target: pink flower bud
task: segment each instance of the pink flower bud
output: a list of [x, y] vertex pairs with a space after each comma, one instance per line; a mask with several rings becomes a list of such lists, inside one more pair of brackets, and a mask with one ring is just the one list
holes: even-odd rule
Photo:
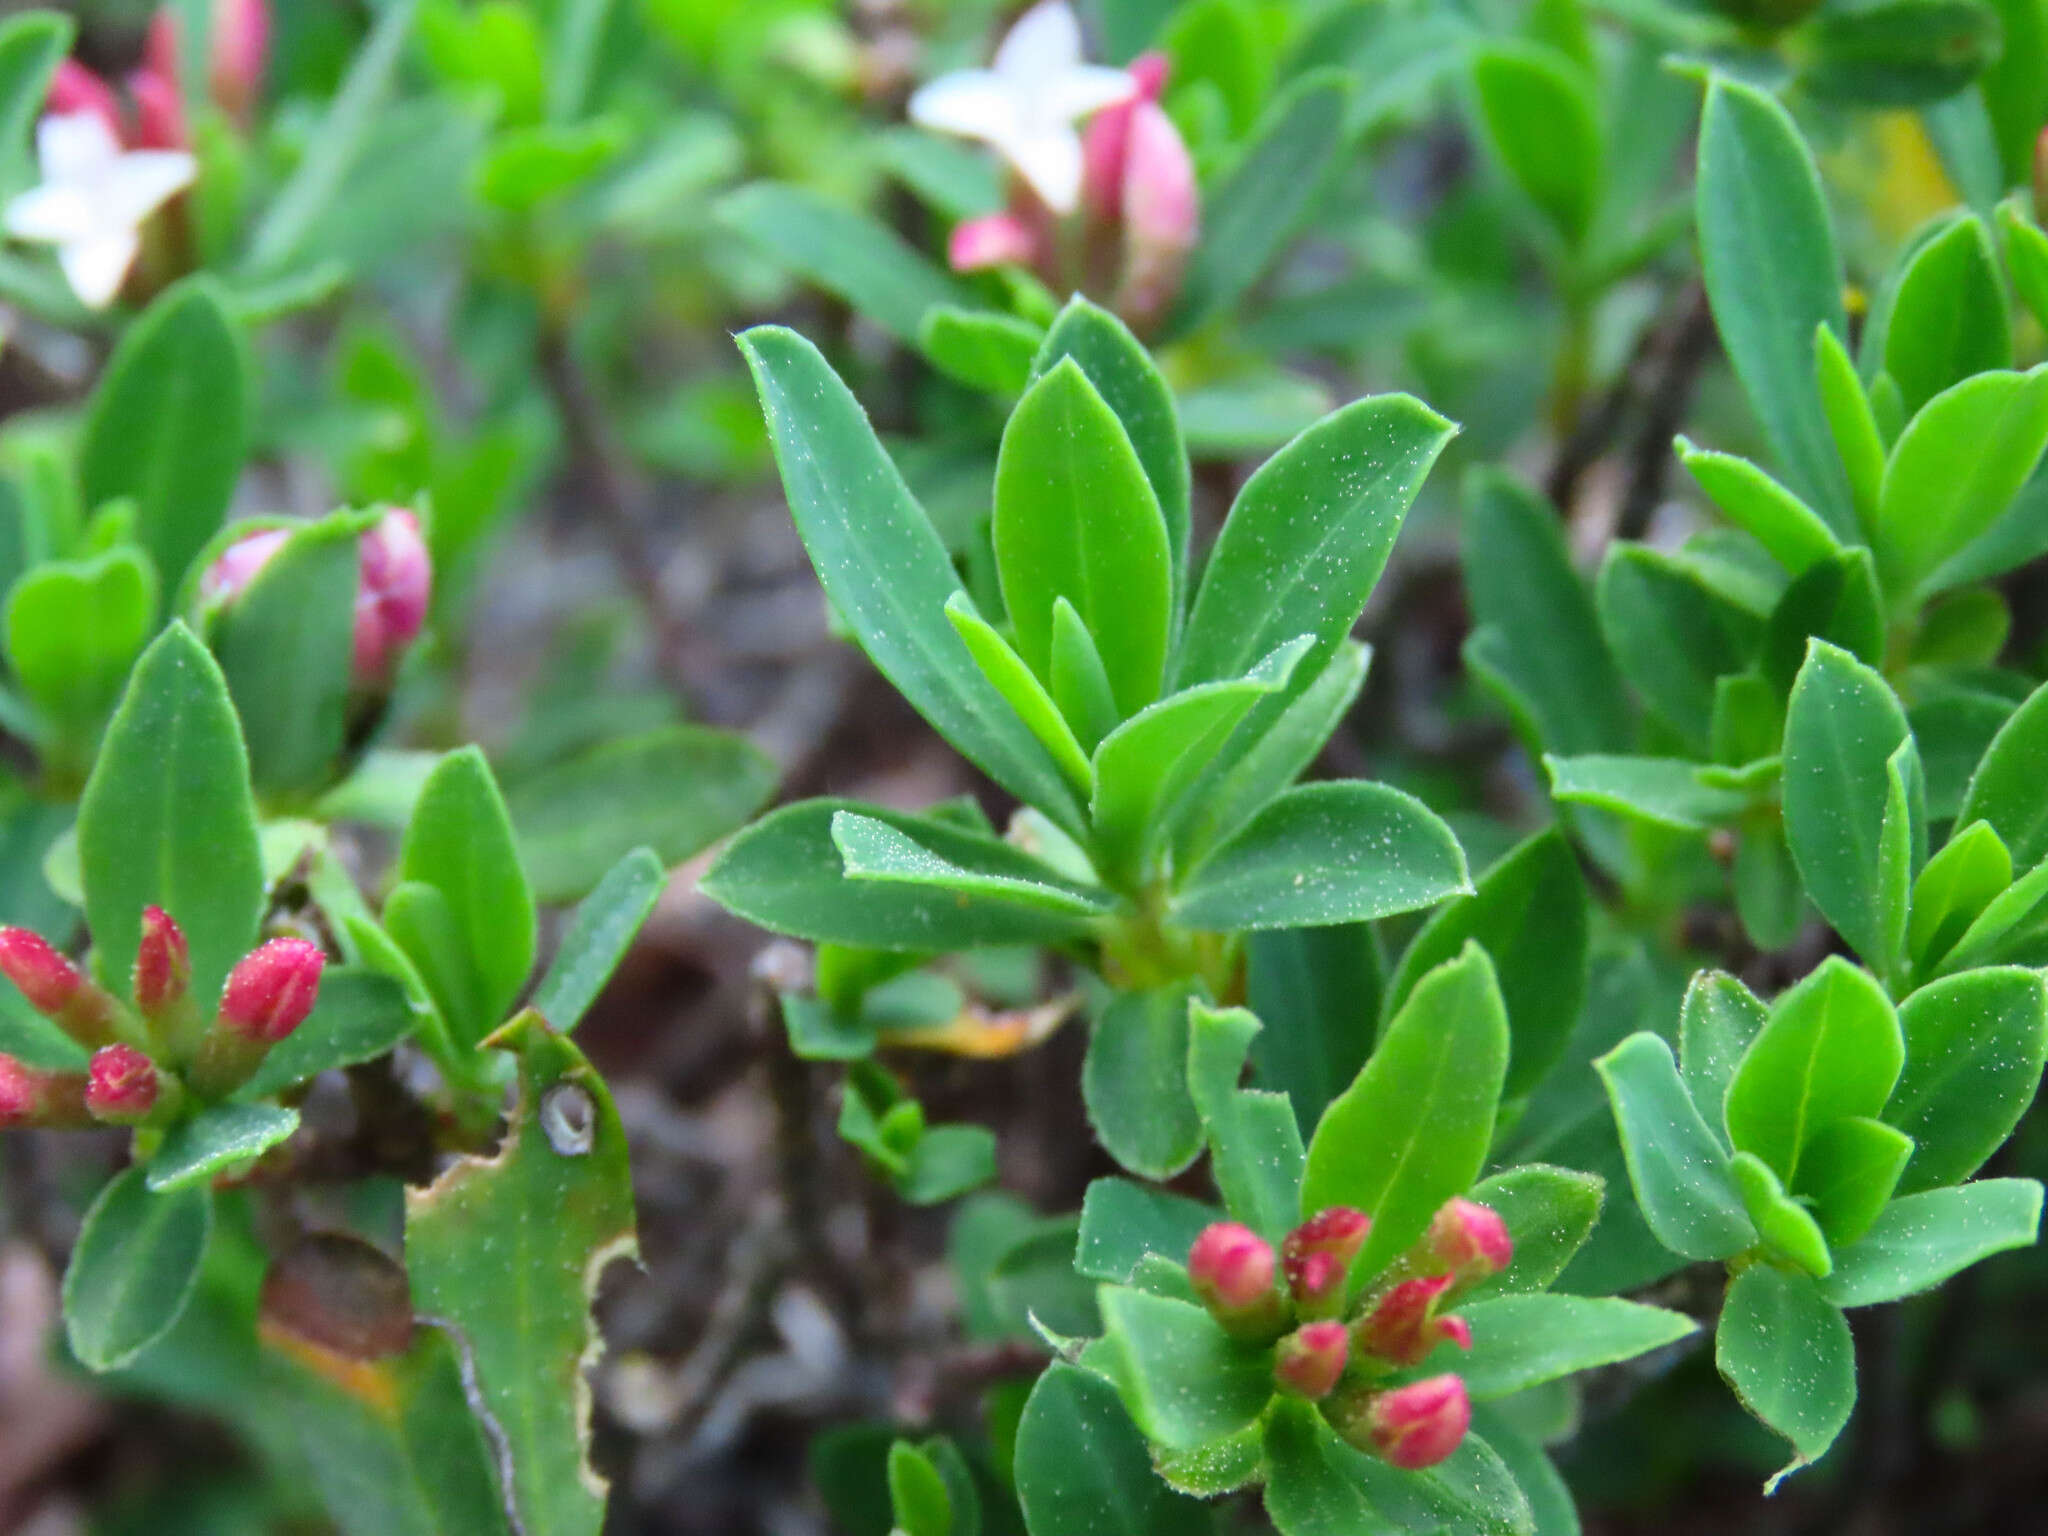
[[1240, 1223], [1222, 1222], [1211, 1224], [1200, 1233], [1191, 1248], [1188, 1263], [1191, 1284], [1213, 1312], [1237, 1314], [1258, 1306], [1272, 1293], [1276, 1271], [1273, 1250], [1261, 1237]]
[[1371, 1448], [1394, 1466], [1407, 1470], [1418, 1470], [1438, 1464], [1455, 1452], [1470, 1426], [1471, 1408], [1463, 1380], [1453, 1373], [1422, 1380], [1375, 1396], [1367, 1412], [1366, 1429]]
[[1089, 120], [1083, 135], [1082, 207], [1092, 220], [1113, 221], [1121, 211], [1125, 170], [1131, 122], [1139, 105], [1156, 103], [1170, 67], [1166, 55], [1155, 51], [1142, 55], [1127, 68], [1132, 84], [1132, 95], [1097, 112]]
[[[268, 60], [271, 19], [268, 0], [214, 0], [209, 42], [208, 88], [214, 102], [245, 124], [260, 91]], [[146, 38], [145, 69], [175, 87], [180, 77], [178, 23], [174, 6], [165, 3], [154, 15]]]
[[431, 559], [416, 516], [407, 509], [389, 511], [361, 537], [359, 561], [360, 577], [355, 609], [353, 676], [358, 685], [374, 685], [387, 681], [399, 658], [423, 628], [431, 598]]
[[1506, 1269], [1512, 1259], [1513, 1245], [1502, 1217], [1490, 1208], [1462, 1198], [1452, 1198], [1437, 1212], [1422, 1243], [1420, 1268], [1447, 1271], [1455, 1283], [1464, 1284], [1489, 1277]]
[[1462, 1318], [1435, 1316], [1435, 1307], [1454, 1282], [1450, 1275], [1403, 1280], [1387, 1292], [1355, 1327], [1354, 1340], [1360, 1350], [1397, 1365], [1407, 1366], [1421, 1363], [1439, 1343], [1447, 1339], [1468, 1350], [1470, 1346], [1470, 1329]]
[[1283, 1240], [1281, 1256], [1290, 1291], [1299, 1307], [1312, 1315], [1332, 1313], [1342, 1305], [1350, 1264], [1365, 1242], [1371, 1226], [1370, 1217], [1356, 1209], [1341, 1206], [1325, 1209], [1298, 1226]]
[[230, 543], [204, 572], [199, 585], [201, 605], [208, 607], [233, 601], [247, 588], [289, 539], [291, 529], [275, 528], [249, 534]]
[[85, 1075], [51, 1072], [33, 1068], [8, 1055], [0, 1054], [0, 1128], [25, 1127], [69, 1128], [90, 1124], [84, 1108]]
[[192, 145], [186, 122], [183, 99], [174, 76], [148, 68], [131, 73], [127, 79], [127, 87], [136, 111], [135, 148], [150, 150], [188, 150]]
[[84, 1104], [95, 1120], [110, 1124], [137, 1124], [146, 1119], [158, 1102], [160, 1089], [158, 1069], [147, 1055], [131, 1046], [118, 1043], [103, 1047], [92, 1056], [88, 1070]]
[[1140, 103], [1131, 117], [1121, 190], [1123, 233], [1123, 267], [1115, 306], [1135, 329], [1145, 329], [1163, 317], [1178, 292], [1186, 260], [1199, 235], [1199, 194], [1192, 158], [1177, 129], [1162, 109], [1149, 101]]
[[246, 1039], [271, 1045], [289, 1036], [310, 1013], [315, 1003], [326, 957], [319, 947], [301, 938], [273, 938], [238, 962], [225, 983], [218, 1019], [225, 1030]]
[[964, 272], [984, 270], [1004, 265], [1032, 265], [1039, 259], [1042, 247], [1038, 233], [1016, 213], [1002, 212], [964, 221], [953, 229], [948, 246], [948, 260], [954, 270]]
[[1325, 1397], [1334, 1389], [1344, 1370], [1349, 1352], [1349, 1337], [1344, 1324], [1336, 1321], [1311, 1322], [1280, 1341], [1276, 1350], [1274, 1379], [1282, 1391], [1313, 1401]]
[[133, 989], [137, 1006], [148, 1018], [159, 1018], [183, 1001], [189, 987], [191, 971], [188, 943], [178, 924], [160, 907], [152, 905], [143, 909], [142, 932], [133, 974]]
[[91, 69], [71, 58], [66, 58], [57, 66], [46, 97], [45, 111], [53, 115], [89, 113], [100, 118], [117, 143], [125, 141], [128, 135], [121, 105], [111, 86]]
[[0, 972], [16, 985], [33, 1009], [54, 1021], [83, 1044], [94, 1047], [112, 1039], [113, 1000], [35, 932], [21, 928], [0, 928]]

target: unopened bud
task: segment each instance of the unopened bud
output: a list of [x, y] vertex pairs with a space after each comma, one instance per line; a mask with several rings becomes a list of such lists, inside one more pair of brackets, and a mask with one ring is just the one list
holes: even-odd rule
[[1349, 1337], [1344, 1323], [1330, 1320], [1307, 1324], [1281, 1340], [1276, 1349], [1274, 1372], [1276, 1384], [1285, 1392], [1311, 1401], [1323, 1398], [1333, 1390], [1343, 1373], [1349, 1353]]
[[428, 613], [432, 586], [431, 558], [416, 517], [410, 510], [394, 509], [360, 537], [358, 593], [354, 613], [352, 675], [358, 686], [373, 686], [387, 681], [401, 655], [420, 633]]
[[1359, 1350], [1396, 1365], [1407, 1366], [1421, 1363], [1441, 1341], [1450, 1340], [1465, 1350], [1470, 1348], [1470, 1330], [1463, 1318], [1435, 1316], [1435, 1307], [1454, 1282], [1450, 1275], [1403, 1280], [1390, 1289], [1356, 1325], [1353, 1337]]
[[0, 1053], [0, 1128], [28, 1127], [73, 1128], [91, 1123], [84, 1103], [86, 1080], [84, 1074], [51, 1072], [31, 1067], [14, 1057]]
[[232, 602], [241, 595], [289, 539], [291, 529], [273, 528], [246, 535], [229, 544], [208, 567], [201, 577], [199, 595], [202, 605], [209, 608]]
[[1342, 1307], [1351, 1263], [1366, 1241], [1372, 1223], [1368, 1215], [1351, 1207], [1326, 1208], [1297, 1227], [1282, 1242], [1282, 1261], [1289, 1289], [1299, 1309], [1308, 1316], [1331, 1315]]
[[179, 925], [160, 906], [146, 906], [142, 916], [142, 932], [133, 974], [133, 989], [137, 1007], [150, 1020], [162, 1019], [186, 999], [191, 976], [189, 945]]
[[963, 221], [954, 228], [948, 242], [948, 260], [953, 270], [963, 272], [979, 271], [1005, 265], [1034, 265], [1041, 254], [1041, 243], [1038, 235], [1024, 219], [1013, 213], [1003, 212]]
[[132, 72], [127, 79], [128, 91], [135, 106], [136, 124], [134, 148], [146, 150], [190, 150], [191, 138], [186, 122], [183, 99], [174, 74], [161, 73], [151, 67]]
[[1140, 56], [1126, 68], [1132, 85], [1131, 95], [1098, 111], [1089, 120], [1083, 132], [1082, 206], [1090, 219], [1106, 222], [1116, 220], [1122, 208], [1123, 189], [1131, 123], [1139, 105], [1156, 103], [1170, 67], [1166, 55], [1155, 51]]
[[1161, 320], [1179, 292], [1187, 257], [1198, 239], [1200, 223], [1199, 192], [1192, 157], [1171, 119], [1155, 103], [1141, 102], [1131, 116], [1121, 192], [1123, 267], [1114, 305], [1134, 328], [1143, 331]]
[[46, 96], [45, 111], [60, 116], [88, 113], [100, 119], [116, 143], [124, 142], [127, 136], [121, 105], [111, 86], [93, 70], [73, 59], [67, 57], [58, 64]]
[[27, 928], [0, 928], [0, 972], [13, 982], [34, 1010], [56, 1022], [83, 1045], [97, 1046], [113, 1039], [114, 1000], [37, 934]]
[[145, 1120], [158, 1105], [161, 1091], [159, 1068], [144, 1052], [125, 1044], [113, 1044], [96, 1051], [89, 1064], [84, 1105], [94, 1119], [107, 1124], [135, 1125]]
[[326, 956], [318, 946], [297, 937], [271, 939], [238, 962], [225, 983], [219, 1013], [219, 1022], [227, 1031], [271, 1045], [289, 1036], [310, 1013], [316, 1000]]
[[[268, 61], [271, 19], [268, 0], [214, 0], [209, 40], [208, 89], [214, 101], [237, 120], [246, 123], [260, 90]], [[178, 24], [175, 4], [162, 4], [153, 19], [146, 39], [145, 68], [175, 86], [180, 77]]]
[[1419, 1470], [1438, 1464], [1455, 1452], [1470, 1426], [1471, 1406], [1462, 1378], [1446, 1373], [1387, 1391], [1346, 1399], [1334, 1404], [1327, 1416], [1340, 1435], [1359, 1449], [1369, 1450], [1403, 1470]]
[[1437, 1212], [1421, 1244], [1416, 1267], [1427, 1271], [1448, 1273], [1454, 1284], [1464, 1285], [1505, 1271], [1512, 1259], [1513, 1246], [1503, 1218], [1489, 1207], [1461, 1198], [1452, 1198]]
[[1283, 1323], [1282, 1301], [1275, 1288], [1276, 1262], [1272, 1247], [1250, 1229], [1238, 1223], [1220, 1222], [1203, 1229], [1191, 1247], [1188, 1263], [1191, 1285], [1210, 1311], [1234, 1336], [1270, 1338]]

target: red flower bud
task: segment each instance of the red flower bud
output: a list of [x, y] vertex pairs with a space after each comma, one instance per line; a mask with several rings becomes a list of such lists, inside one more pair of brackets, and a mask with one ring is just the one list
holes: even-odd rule
[[1276, 1263], [1272, 1248], [1257, 1234], [1241, 1224], [1220, 1221], [1204, 1229], [1191, 1247], [1188, 1263], [1191, 1285], [1210, 1311], [1233, 1335], [1249, 1338], [1272, 1338], [1284, 1324], [1281, 1298], [1275, 1289]]
[[183, 99], [176, 82], [176, 75], [146, 68], [132, 73], [127, 77], [127, 86], [136, 111], [135, 148], [147, 150], [188, 150], [192, 144], [186, 122]]
[[1309, 1323], [1278, 1343], [1273, 1377], [1281, 1390], [1309, 1400], [1317, 1400], [1331, 1393], [1342, 1375], [1349, 1353], [1349, 1339], [1345, 1325], [1334, 1320]]
[[0, 972], [13, 982], [34, 1010], [52, 1019], [83, 1044], [96, 1046], [112, 1039], [113, 1000], [35, 932], [21, 928], [0, 928]]
[[203, 574], [199, 586], [201, 604], [208, 607], [233, 601], [249, 586], [290, 537], [291, 529], [273, 528], [249, 534], [235, 540], [221, 552]]
[[1042, 251], [1039, 233], [1015, 213], [1003, 212], [967, 220], [955, 226], [948, 243], [948, 261], [954, 270], [964, 272], [983, 270], [1004, 265], [1034, 265]]
[[1437, 1212], [1422, 1243], [1420, 1268], [1448, 1271], [1455, 1283], [1464, 1284], [1483, 1279], [1506, 1269], [1512, 1259], [1513, 1245], [1502, 1217], [1490, 1208], [1462, 1198], [1452, 1198]]
[[51, 81], [45, 103], [45, 111], [53, 115], [91, 114], [100, 118], [117, 143], [126, 142], [127, 131], [119, 101], [110, 85], [91, 69], [71, 58], [66, 58], [59, 63]]
[[1113, 221], [1121, 211], [1130, 127], [1137, 108], [1157, 101], [1170, 67], [1165, 54], [1154, 51], [1140, 56], [1126, 68], [1132, 83], [1132, 95], [1093, 114], [1083, 133], [1082, 205], [1090, 218], [1104, 222]]
[[8, 1055], [0, 1054], [0, 1128], [23, 1127], [75, 1127], [90, 1123], [84, 1108], [85, 1077], [81, 1074], [51, 1072], [33, 1068]]
[[1470, 1426], [1471, 1408], [1463, 1380], [1453, 1373], [1421, 1380], [1373, 1397], [1367, 1410], [1365, 1428], [1370, 1447], [1395, 1467], [1416, 1471], [1438, 1464], [1455, 1452]]
[[1470, 1330], [1462, 1318], [1434, 1316], [1435, 1307], [1454, 1282], [1450, 1275], [1403, 1280], [1386, 1293], [1355, 1327], [1354, 1341], [1360, 1350], [1400, 1366], [1420, 1364], [1440, 1342], [1448, 1339], [1469, 1350]]
[[225, 983], [219, 1013], [220, 1025], [233, 1034], [272, 1045], [290, 1035], [310, 1013], [315, 1003], [326, 957], [319, 947], [303, 939], [286, 937], [267, 942], [238, 962]]
[[1160, 106], [1142, 101], [1131, 116], [1121, 189], [1124, 252], [1122, 274], [1115, 300], [1116, 308], [1136, 329], [1145, 330], [1162, 318], [1178, 293], [1186, 260], [1198, 237], [1200, 222], [1199, 191], [1192, 158], [1176, 127]]
[[1339, 1206], [1321, 1211], [1290, 1232], [1282, 1243], [1282, 1261], [1290, 1291], [1298, 1306], [1312, 1313], [1332, 1313], [1342, 1305], [1350, 1265], [1365, 1242], [1371, 1226], [1370, 1217], [1356, 1209]]
[[108, 1124], [137, 1124], [146, 1119], [158, 1102], [160, 1089], [158, 1068], [145, 1053], [128, 1045], [119, 1043], [103, 1047], [90, 1059], [85, 1096], [86, 1109], [95, 1119]]
[[191, 972], [188, 943], [178, 924], [160, 907], [152, 905], [143, 909], [142, 932], [133, 974], [133, 988], [137, 1006], [148, 1018], [159, 1018], [186, 998]]
[[361, 537], [353, 646], [353, 678], [358, 685], [374, 685], [387, 681], [398, 659], [423, 628], [431, 597], [431, 559], [415, 515], [406, 509], [391, 510]]
[[[268, 59], [271, 16], [267, 0], [215, 0], [209, 39], [208, 88], [214, 101], [237, 119], [245, 122], [260, 90]], [[180, 77], [178, 24], [174, 6], [166, 4], [158, 9], [146, 37], [145, 68], [175, 86]]]

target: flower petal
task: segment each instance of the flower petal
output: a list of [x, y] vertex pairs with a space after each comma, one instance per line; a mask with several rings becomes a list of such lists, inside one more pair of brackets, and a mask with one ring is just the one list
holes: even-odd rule
[[1062, 0], [1043, 0], [1015, 23], [994, 54], [994, 70], [1017, 83], [1034, 87], [1041, 86], [1061, 74], [1080, 66], [1083, 58], [1080, 26], [1073, 10]]
[[1071, 122], [1139, 94], [1139, 83], [1125, 70], [1082, 64], [1044, 83], [1042, 93], [1032, 101], [1034, 111], [1042, 117]]
[[197, 163], [193, 155], [177, 150], [135, 151], [121, 156], [106, 176], [103, 219], [133, 228], [170, 198], [191, 184], [196, 175]]
[[6, 233], [16, 238], [46, 243], [59, 243], [88, 237], [99, 228], [100, 220], [86, 191], [78, 186], [60, 183], [46, 183], [18, 195], [7, 202], [4, 218]]
[[1021, 134], [996, 145], [1048, 208], [1061, 215], [1071, 213], [1077, 205], [1083, 170], [1083, 155], [1080, 135], [1071, 128], [1064, 125]]
[[43, 116], [37, 126], [37, 152], [41, 172], [45, 182], [70, 182], [91, 181], [120, 155], [120, 145], [106, 122], [96, 113], [87, 111]]
[[987, 70], [965, 70], [938, 77], [915, 91], [907, 107], [910, 120], [930, 129], [993, 142], [1014, 134], [1022, 121], [1023, 107], [1012, 85]]
[[91, 308], [102, 309], [110, 305], [118, 294], [139, 251], [139, 238], [131, 231], [113, 231], [59, 246], [58, 262], [78, 299]]

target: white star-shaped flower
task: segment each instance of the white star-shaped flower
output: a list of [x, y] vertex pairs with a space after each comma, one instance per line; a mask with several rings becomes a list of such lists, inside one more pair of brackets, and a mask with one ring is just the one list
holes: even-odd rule
[[188, 152], [164, 150], [124, 151], [110, 128], [96, 113], [46, 115], [37, 126], [37, 149], [42, 183], [7, 202], [3, 227], [11, 237], [55, 246], [58, 262], [76, 296], [89, 307], [100, 310], [113, 302], [140, 250], [140, 226], [163, 204], [194, 181], [197, 161]]
[[986, 142], [1002, 154], [1045, 203], [1058, 214], [1071, 213], [1077, 204], [1083, 172], [1082, 144], [1074, 123], [1131, 95], [1136, 86], [1124, 70], [1084, 63], [1079, 22], [1064, 0], [1044, 0], [1019, 19], [998, 48], [990, 69], [970, 69], [942, 76], [919, 88], [909, 103], [909, 116], [922, 126]]

